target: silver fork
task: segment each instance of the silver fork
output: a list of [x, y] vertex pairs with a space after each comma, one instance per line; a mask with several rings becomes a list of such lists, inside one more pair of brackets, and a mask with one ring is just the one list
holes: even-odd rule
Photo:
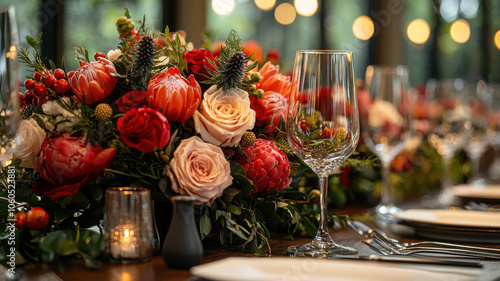
[[[401, 255], [403, 256], [415, 254], [424, 253], [440, 254], [450, 256], [464, 257], [468, 257], [484, 259], [492, 259], [496, 260], [500, 259], [500, 256], [489, 254], [480, 253], [462, 249], [444, 248], [427, 247], [423, 247], [412, 249], [398, 250], [400, 249], [393, 248], [382, 241], [374, 237], [363, 240], [363, 242], [367, 245], [373, 250], [383, 255]], [[381, 248], [374, 246], [373, 242], [377, 243]]]
[[463, 245], [432, 241], [427, 241], [412, 243], [405, 243], [389, 237], [381, 231], [376, 229], [372, 229], [363, 223], [356, 221], [348, 221], [349, 225], [357, 232], [366, 238], [371, 238], [391, 254], [395, 254], [406, 255], [416, 253], [443, 253], [457, 255], [463, 255], [481, 258], [492, 259], [500, 259], [500, 250], [496, 249], [472, 246], [467, 246]]

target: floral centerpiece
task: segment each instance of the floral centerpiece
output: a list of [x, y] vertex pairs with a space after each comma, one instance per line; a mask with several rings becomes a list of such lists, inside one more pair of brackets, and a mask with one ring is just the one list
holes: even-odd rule
[[[32, 261], [50, 262], [69, 255], [81, 256], [89, 267], [94, 259], [101, 256], [102, 234], [88, 229], [100, 225], [103, 215], [104, 191], [111, 186], [142, 186], [150, 189], [157, 208], [162, 209], [156, 215], [158, 229], [164, 233], [168, 227], [170, 196], [180, 194], [194, 196], [198, 205], [198, 221], [202, 238], [215, 237], [223, 245], [231, 245], [261, 253], [265, 252], [272, 232], [315, 234], [317, 209], [311, 202], [316, 199], [317, 191], [310, 187], [311, 173], [290, 151], [284, 130], [284, 116], [291, 88], [291, 77], [279, 73], [277, 50], [270, 51], [268, 62], [262, 60], [248, 51], [258, 47], [253, 40], [247, 49], [234, 30], [229, 34], [226, 41], [214, 49], [196, 49], [187, 41], [185, 32], [154, 33], [148, 30], [144, 21], [134, 24], [128, 11], [116, 21], [120, 40], [117, 49], [105, 53], [97, 52], [93, 56], [83, 47], [74, 47], [80, 68], [70, 71], [44, 60], [39, 51], [40, 38], [26, 37], [30, 49], [21, 49], [20, 59], [35, 70], [25, 81], [26, 92], [20, 95], [23, 116], [19, 134], [24, 138], [10, 165], [16, 169], [16, 197], [5, 217], [16, 217], [17, 262]], [[373, 159], [357, 156], [346, 161], [341, 178], [343, 184], [349, 181], [346, 173], [372, 165]], [[0, 192], [6, 197], [7, 189], [5, 181]], [[2, 235], [10, 230], [2, 228]], [[4, 170], [2, 179], [8, 178]]]

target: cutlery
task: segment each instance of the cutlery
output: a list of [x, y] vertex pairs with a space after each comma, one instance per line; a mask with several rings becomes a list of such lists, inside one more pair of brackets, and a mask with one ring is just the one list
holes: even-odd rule
[[350, 220], [348, 223], [356, 232], [366, 238], [371, 238], [386, 250], [393, 254], [403, 254], [401, 255], [423, 252], [432, 252], [443, 253], [444, 250], [449, 254], [460, 255], [464, 255], [482, 258], [493, 259], [500, 259], [500, 249], [487, 248], [483, 247], [471, 246], [432, 241], [426, 241], [411, 243], [405, 243], [389, 237], [383, 232], [377, 229], [373, 229], [361, 222]]
[[386, 262], [398, 262], [407, 263], [430, 264], [454, 266], [479, 267], [478, 268], [482, 267], [482, 265], [479, 261], [473, 260], [442, 259], [438, 258], [409, 257], [387, 256], [371, 255], [369, 256], [359, 256], [359, 259], [364, 260]]

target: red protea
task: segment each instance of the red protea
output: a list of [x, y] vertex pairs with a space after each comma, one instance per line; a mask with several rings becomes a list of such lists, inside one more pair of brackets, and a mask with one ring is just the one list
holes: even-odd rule
[[258, 138], [253, 146], [249, 146], [244, 148], [246, 155], [241, 155], [238, 159], [239, 164], [243, 166], [246, 171], [246, 177], [253, 181], [254, 187], [252, 193], [265, 193], [276, 187], [280, 191], [288, 187], [292, 180], [289, 176], [290, 172], [290, 168], [288, 159], [284, 152], [279, 149], [273, 142]]
[[96, 55], [94, 62], [85, 63], [81, 62], [81, 67], [69, 78], [69, 82], [73, 91], [77, 96], [80, 101], [85, 101], [86, 104], [91, 104], [102, 100], [110, 95], [114, 88], [119, 77], [112, 75], [117, 73], [113, 63], [101, 56]]
[[279, 65], [274, 65], [270, 62], [266, 62], [258, 71], [261, 75], [262, 79], [260, 83], [257, 86], [258, 89], [262, 89], [265, 92], [271, 91], [276, 92], [282, 94], [286, 99], [290, 95], [291, 89], [291, 77], [283, 75], [278, 73], [279, 71]]
[[168, 71], [154, 75], [150, 80], [147, 89], [147, 99], [150, 107], [154, 109], [162, 111], [167, 118], [169, 122], [185, 122], [190, 118], [199, 106], [201, 99], [201, 89], [199, 85], [195, 80], [193, 75], [190, 76], [188, 80], [180, 75], [178, 68], [170, 68]]

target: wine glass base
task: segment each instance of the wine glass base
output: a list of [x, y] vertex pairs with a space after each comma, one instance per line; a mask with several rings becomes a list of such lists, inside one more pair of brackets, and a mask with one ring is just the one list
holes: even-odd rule
[[380, 204], [376, 206], [375, 209], [376, 214], [381, 215], [393, 215], [402, 212], [402, 210], [394, 205], [393, 204], [385, 205]]
[[345, 255], [350, 255], [357, 254], [358, 250], [353, 248], [340, 245], [334, 243], [327, 245], [321, 245], [320, 247], [313, 242], [306, 244], [288, 247], [287, 251], [291, 257], [305, 257], [328, 258], [332, 258]]

